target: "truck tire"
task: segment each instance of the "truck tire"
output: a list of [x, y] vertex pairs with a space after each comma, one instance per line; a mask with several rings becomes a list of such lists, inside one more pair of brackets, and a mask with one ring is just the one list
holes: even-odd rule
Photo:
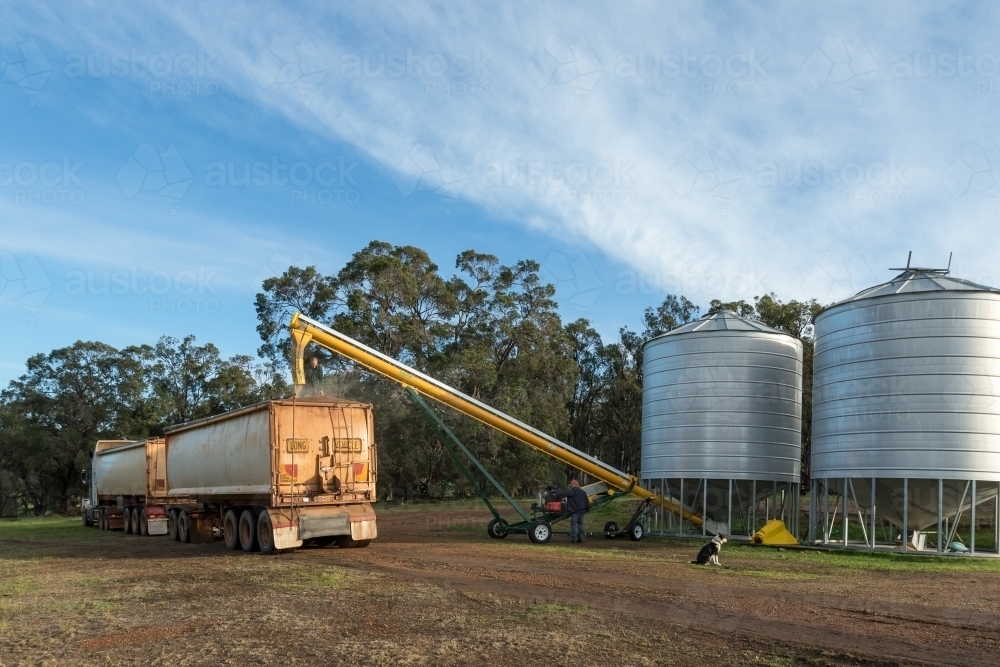
[[131, 534], [131, 508], [126, 507], [124, 510], [124, 519], [123, 530], [124, 534]]
[[267, 555], [271, 555], [281, 553], [286, 550], [275, 549], [275, 543], [273, 527], [273, 523], [268, 511], [266, 509], [259, 513], [257, 521], [257, 540], [261, 553]]
[[170, 510], [168, 513], [168, 539], [172, 541], [179, 541], [178, 521], [177, 510]]
[[258, 551], [259, 547], [256, 532], [257, 517], [252, 509], [245, 509], [240, 516], [239, 527], [239, 539], [241, 547], [244, 552]]
[[342, 536], [337, 536], [334, 541], [339, 548], [362, 548], [366, 547], [370, 544], [371, 540], [355, 540], [346, 534]]
[[138, 531], [141, 536], [148, 536], [148, 518], [145, 508], [139, 514], [138, 525], [139, 523], [139, 531]]
[[106, 510], [105, 512], [103, 508], [98, 511], [99, 525], [99, 529], [103, 531], [108, 530], [108, 522]]
[[239, 531], [239, 517], [235, 510], [231, 509], [226, 512], [223, 523], [223, 536], [227, 550], [235, 550], [240, 548]]
[[132, 508], [131, 515], [131, 520], [130, 524], [131, 530], [131, 534], [136, 535], [140, 535], [140, 527], [139, 522], [140, 510], [137, 508]]
[[186, 511], [181, 510], [178, 514], [177, 523], [178, 541], [185, 543], [190, 543], [190, 519]]

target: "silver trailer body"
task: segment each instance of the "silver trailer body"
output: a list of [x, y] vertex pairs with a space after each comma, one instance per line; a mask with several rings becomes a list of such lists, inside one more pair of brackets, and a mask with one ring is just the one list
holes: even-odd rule
[[145, 497], [147, 489], [146, 450], [145, 441], [123, 444], [95, 452], [95, 486], [98, 497], [137, 496]]
[[187, 496], [210, 498], [221, 496], [264, 496], [270, 498], [272, 486], [272, 456], [270, 415], [266, 404], [223, 419], [207, 420], [205, 424], [197, 428], [185, 428], [169, 434], [167, 460], [168, 497]]
[[[140, 441], [114, 440], [97, 441], [92, 460], [90, 487], [90, 497], [81, 508], [85, 525], [108, 522], [117, 528], [123, 516], [133, 509], [142, 515], [143, 534], [162, 535], [167, 533], [167, 518], [152, 506], [157, 492], [165, 489], [163, 450], [165, 441], [161, 438], [151, 438]], [[105, 512], [105, 517], [101, 518], [99, 512]]]
[[139, 443], [132, 440], [98, 440], [91, 465], [90, 502], [96, 507], [101, 497], [110, 498], [120, 496], [146, 495], [146, 451], [144, 447], [138, 447]]

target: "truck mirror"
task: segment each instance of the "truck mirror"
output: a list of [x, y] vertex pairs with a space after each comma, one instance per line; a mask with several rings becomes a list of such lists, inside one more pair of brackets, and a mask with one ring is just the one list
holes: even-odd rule
[[84, 486], [89, 484], [89, 470], [85, 470], [81, 472], [81, 482]]

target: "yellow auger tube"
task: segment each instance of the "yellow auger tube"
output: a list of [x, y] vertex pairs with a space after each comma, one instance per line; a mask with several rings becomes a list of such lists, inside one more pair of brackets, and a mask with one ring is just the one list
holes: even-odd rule
[[[297, 312], [292, 318], [290, 327], [294, 345], [293, 356], [293, 378], [296, 385], [305, 385], [304, 351], [309, 342], [314, 342], [404, 386], [411, 387], [421, 394], [446, 405], [491, 427], [531, 447], [582, 471], [620, 491], [628, 489], [634, 478], [568, 445], [399, 362]], [[702, 518], [684, 509], [672, 500], [666, 499], [636, 484], [630, 492], [638, 498], [652, 498], [656, 504], [681, 516], [698, 526], [702, 525]]]

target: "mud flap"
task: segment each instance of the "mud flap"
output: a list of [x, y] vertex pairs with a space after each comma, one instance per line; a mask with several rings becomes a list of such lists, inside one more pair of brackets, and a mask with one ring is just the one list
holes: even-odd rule
[[340, 508], [334, 508], [328, 509], [324, 508], [324, 511], [303, 512], [299, 517], [299, 538], [303, 540], [318, 537], [326, 536], [345, 535], [351, 532], [348, 513]]
[[351, 521], [351, 538], [356, 541], [376, 539], [377, 535], [376, 521], [372, 519], [370, 520]]
[[147, 520], [148, 532], [148, 536], [153, 536], [166, 535], [168, 532], [168, 522], [165, 516], [161, 518], [150, 518]]
[[273, 528], [273, 537], [275, 548], [281, 550], [298, 548], [302, 546], [303, 542], [298, 536], [299, 528], [297, 524]]

